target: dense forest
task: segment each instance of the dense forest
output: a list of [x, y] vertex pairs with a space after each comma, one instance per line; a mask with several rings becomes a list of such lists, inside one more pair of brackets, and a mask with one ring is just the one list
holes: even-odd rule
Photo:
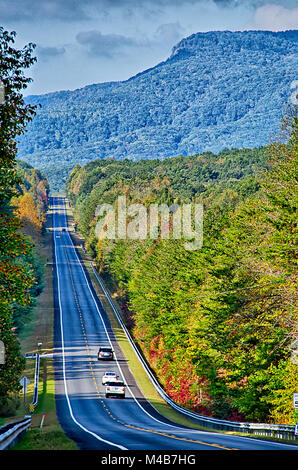
[[[293, 109], [291, 115], [283, 120], [283, 136], [266, 148], [222, 150], [217, 156], [209, 152], [198, 155], [137, 162], [108, 159], [94, 161], [82, 167], [78, 164], [72, 171], [67, 183], [67, 193], [74, 208], [75, 222], [86, 239], [86, 245], [103, 276], [112, 277], [118, 286], [118, 297], [128, 324], [135, 339], [166, 392], [179, 403], [201, 413], [227, 419], [295, 424], [298, 417], [292, 406], [293, 392], [297, 391], [298, 371], [291, 347], [297, 335], [297, 285], [295, 257], [297, 177], [297, 145], [298, 121]], [[204, 239], [200, 250], [185, 250], [183, 241], [172, 237], [140, 240], [96, 238], [95, 229], [98, 219], [94, 214], [99, 204], [107, 203], [116, 205], [118, 195], [125, 195], [128, 203], [141, 203], [147, 207], [152, 203], [178, 204], [199, 202], [204, 204]]]
[[[11, 415], [18, 405], [18, 401], [9, 389], [7, 395], [2, 388], [1, 373], [6, 374], [11, 370], [14, 362], [19, 365], [19, 372], [24, 365], [24, 360], [20, 354], [18, 336], [22, 331], [23, 327], [32, 319], [32, 312], [36, 304], [36, 301], [44, 286], [43, 280], [45, 260], [41, 253], [42, 237], [48, 204], [49, 185], [44, 175], [25, 162], [17, 161], [16, 170], [19, 179], [15, 187], [15, 193], [10, 202], [10, 209], [15, 218], [22, 242], [14, 258], [14, 265], [26, 276], [27, 284], [23, 286], [22, 281], [19, 282], [18, 290], [26, 292], [26, 302], [19, 302], [17, 296], [11, 297], [9, 302], [10, 322], [12, 335], [11, 340], [14, 345], [14, 352], [9, 351], [7, 347], [5, 363], [0, 370], [0, 416]], [[15, 273], [12, 265], [9, 274], [1, 271], [5, 277], [1, 276], [1, 282], [2, 290], [7, 289], [8, 293], [14, 282], [13, 277]], [[9, 386], [9, 382], [6, 377], [5, 384]], [[1, 310], [1, 320], [5, 319]], [[3, 329], [0, 333], [0, 339], [4, 333]]]
[[278, 129], [284, 104], [295, 99], [297, 84], [297, 71], [298, 30], [282, 32], [258, 31], [233, 32], [229, 31], [215, 31], [194, 34], [180, 41], [174, 48], [169, 58], [153, 67], [140, 73], [126, 81], [94, 84], [75, 90], [59, 91], [43, 95], [26, 97], [26, 103], [41, 104], [25, 135], [19, 138], [19, 157], [45, 172], [53, 190], [60, 190], [69, 172], [76, 163], [84, 165], [93, 160], [101, 158], [130, 159], [134, 160], [171, 157], [177, 155], [191, 155], [205, 151], [219, 152], [224, 148], [245, 147], [252, 148], [267, 144]]
[[18, 405], [18, 392], [21, 387], [19, 382], [25, 363], [25, 359], [21, 352], [18, 334], [26, 321], [34, 305], [34, 300], [42, 288], [42, 274], [44, 261], [40, 257], [39, 248], [47, 204], [48, 184], [45, 177], [26, 163], [17, 160], [17, 139], [24, 131], [28, 123], [35, 114], [35, 107], [24, 103], [22, 92], [27, 86], [31, 79], [25, 76], [24, 70], [28, 69], [35, 61], [33, 55], [34, 45], [30, 43], [20, 50], [14, 48], [15, 32], [9, 33], [0, 27], [0, 70], [1, 80], [4, 85], [4, 101], [0, 106], [0, 339], [4, 346], [4, 363], [0, 363], [0, 416], [11, 416]]
[[45, 176], [26, 162], [21, 161], [17, 161], [17, 171], [20, 178], [20, 182], [16, 187], [16, 196], [12, 197], [11, 204], [14, 212], [21, 224], [21, 230], [27, 241], [30, 246], [30, 250], [26, 253], [19, 257], [19, 261], [26, 270], [32, 272], [34, 277], [34, 284], [29, 288], [30, 300], [25, 306], [14, 302], [12, 306], [13, 312], [13, 319], [16, 332], [20, 332], [25, 323], [31, 320], [30, 314], [36, 303], [36, 299], [41, 292], [43, 287], [44, 259], [41, 253], [42, 236], [46, 219], [46, 213], [48, 206], [48, 201], [49, 185]]

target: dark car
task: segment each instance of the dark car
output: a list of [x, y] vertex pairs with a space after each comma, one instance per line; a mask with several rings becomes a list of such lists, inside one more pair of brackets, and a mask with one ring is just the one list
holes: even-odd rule
[[100, 347], [98, 353], [98, 360], [113, 360], [113, 349], [110, 347]]

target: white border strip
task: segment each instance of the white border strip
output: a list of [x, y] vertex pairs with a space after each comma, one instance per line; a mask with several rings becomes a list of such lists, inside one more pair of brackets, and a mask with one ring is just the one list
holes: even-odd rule
[[[63, 369], [63, 377], [65, 393], [66, 398], [70, 414], [71, 417], [76, 424], [83, 430], [91, 435], [95, 438], [103, 442], [113, 446], [117, 447], [122, 450], [128, 450], [128, 449], [120, 445], [104, 439], [92, 431], [88, 429], [78, 422], [74, 416], [70, 401], [68, 394], [66, 377], [65, 368], [65, 355], [64, 344], [63, 325], [62, 310], [60, 290], [60, 282], [58, 266], [57, 259], [57, 246], [55, 236], [55, 230], [53, 230], [53, 233], [55, 241], [54, 243], [55, 247], [55, 255], [56, 267], [58, 286], [58, 295], [60, 315], [60, 326], [62, 347]], [[56, 229], [54, 222], [54, 215], [53, 218], [53, 229]], [[54, 197], [53, 200], [54, 202]]]

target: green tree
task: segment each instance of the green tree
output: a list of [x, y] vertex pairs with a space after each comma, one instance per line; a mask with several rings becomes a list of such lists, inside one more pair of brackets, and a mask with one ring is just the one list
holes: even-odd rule
[[0, 338], [4, 343], [6, 350], [6, 359], [5, 364], [0, 366], [0, 406], [4, 407], [13, 393], [19, 389], [19, 375], [24, 365], [24, 360], [20, 354], [20, 348], [12, 330], [13, 303], [16, 302], [21, 305], [27, 305], [30, 301], [29, 289], [34, 282], [34, 274], [19, 262], [19, 257], [30, 250], [30, 246], [20, 232], [21, 224], [14, 214], [13, 209], [10, 205], [10, 200], [16, 193], [16, 185], [21, 182], [17, 175], [16, 165], [17, 137], [24, 132], [26, 125], [32, 118], [35, 112], [35, 107], [24, 103], [22, 92], [31, 80], [24, 75], [24, 70], [30, 67], [36, 60], [32, 55], [34, 45], [30, 43], [21, 50], [14, 48], [15, 32], [10, 33], [0, 27], [0, 76], [5, 88], [5, 101], [0, 106]]
[[[113, 277], [118, 286], [118, 294], [135, 338], [163, 386], [173, 399], [202, 413], [233, 420], [294, 422], [290, 396], [298, 381], [296, 365], [290, 363], [290, 346], [297, 332], [296, 225], [297, 191], [297, 119], [294, 110], [284, 122], [285, 139], [265, 148], [223, 150], [217, 157], [210, 152], [198, 156], [169, 158], [162, 161], [138, 162], [103, 160], [75, 169], [68, 180], [67, 189], [75, 210], [76, 220], [87, 240], [87, 247], [102, 271]], [[186, 252], [183, 240], [164, 240], [159, 237], [155, 240], [97, 240], [94, 231], [96, 222], [95, 207], [104, 202], [114, 204], [119, 194], [126, 194], [127, 202], [158, 203], [178, 203], [189, 201], [204, 203], [204, 242], [201, 250]]]

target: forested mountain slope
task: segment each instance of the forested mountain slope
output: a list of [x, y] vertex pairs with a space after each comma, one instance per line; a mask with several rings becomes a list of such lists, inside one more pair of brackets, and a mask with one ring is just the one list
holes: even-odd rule
[[42, 107], [28, 127], [28, 132], [20, 138], [19, 156], [47, 172], [48, 179], [53, 183], [58, 170], [61, 178], [65, 180], [68, 170], [77, 163], [84, 164], [91, 160], [105, 157], [119, 159], [161, 158], [178, 155], [189, 155], [206, 151], [218, 152], [224, 148], [243, 147], [251, 148], [267, 144], [278, 128], [282, 112], [287, 102], [292, 99], [297, 76], [298, 31], [275, 33], [267, 31], [225, 32], [198, 33], [184, 39], [174, 47], [171, 56], [165, 61], [125, 81], [90, 85], [74, 91], [62, 91], [39, 96], [31, 96], [26, 99], [32, 104], [41, 103]]

